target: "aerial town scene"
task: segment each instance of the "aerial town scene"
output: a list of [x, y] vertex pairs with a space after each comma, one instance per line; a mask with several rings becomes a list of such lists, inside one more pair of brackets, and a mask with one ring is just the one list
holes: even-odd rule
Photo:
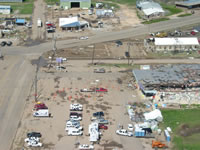
[[200, 150], [200, 13], [200, 0], [0, 0], [0, 150]]

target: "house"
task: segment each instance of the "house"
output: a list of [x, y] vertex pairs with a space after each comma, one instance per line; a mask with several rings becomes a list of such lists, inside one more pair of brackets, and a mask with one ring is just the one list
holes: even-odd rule
[[10, 14], [11, 10], [11, 7], [10, 6], [0, 5], [0, 13], [3, 14]]
[[63, 29], [71, 29], [75, 28], [73, 29], [78, 29], [86, 27], [90, 26], [89, 25], [89, 23], [85, 21], [79, 21], [77, 16], [73, 17], [65, 18], [59, 18], [59, 27], [61, 27]]
[[64, 9], [77, 8], [85, 9], [89, 9], [91, 6], [91, 0], [60, 0], [60, 7]]
[[184, 1], [179, 1], [175, 2], [175, 5], [179, 7], [184, 7], [189, 9], [194, 8], [200, 7], [200, 0], [188, 0]]
[[136, 7], [144, 13], [144, 16], [148, 18], [158, 16], [164, 16], [165, 11], [163, 9], [160, 5], [160, 4], [157, 3], [152, 1], [148, 1], [144, 0], [145, 1], [137, 1], [136, 3]]

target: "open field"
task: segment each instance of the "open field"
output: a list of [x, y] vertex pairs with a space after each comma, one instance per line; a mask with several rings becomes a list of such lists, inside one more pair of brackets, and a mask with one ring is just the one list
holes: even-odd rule
[[163, 126], [166, 127], [171, 127], [173, 132], [173, 136], [174, 150], [181, 150], [185, 149], [190, 150], [198, 150], [200, 146], [199, 140], [200, 130], [200, 119], [199, 121], [200, 110], [198, 109], [182, 109], [178, 110], [162, 110], [162, 114], [164, 118], [164, 122]]
[[11, 6], [12, 12], [12, 14], [32, 14], [33, 12], [33, 2], [35, 1], [31, 0], [26, 0], [25, 2], [21, 3], [1, 3], [1, 5], [7, 5]]

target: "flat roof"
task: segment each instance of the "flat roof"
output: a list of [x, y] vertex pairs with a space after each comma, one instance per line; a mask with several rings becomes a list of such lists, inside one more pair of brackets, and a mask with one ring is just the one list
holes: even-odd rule
[[136, 80], [143, 88], [144, 89], [150, 85], [170, 84], [186, 84], [184, 83], [192, 84], [198, 82], [200, 82], [200, 65], [198, 64], [181, 64], [177, 65], [164, 65], [166, 66], [161, 65], [157, 66], [150, 70], [141, 70], [135, 69], [132, 71], [134, 76]]
[[0, 9], [11, 9], [11, 6], [0, 5]]
[[155, 40], [154, 44], [158, 46], [166, 45], [167, 47], [167, 45], [171, 46], [176, 45], [181, 45], [179, 46], [184, 45], [199, 45], [198, 38], [196, 37], [184, 37], [180, 38], [155, 38]]
[[175, 2], [176, 5], [180, 5], [187, 6], [199, 5], [200, 4], [200, 0], [186, 0], [188, 1]]

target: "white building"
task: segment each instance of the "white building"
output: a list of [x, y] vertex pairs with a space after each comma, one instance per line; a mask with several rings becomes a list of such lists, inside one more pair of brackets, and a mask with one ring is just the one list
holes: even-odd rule
[[164, 16], [165, 11], [163, 9], [160, 5], [160, 4], [157, 3], [152, 1], [140, 1], [136, 3], [137, 8], [139, 9], [144, 13], [145, 17], [149, 18], [150, 17], [160, 16]]
[[198, 50], [199, 46], [199, 42], [197, 37], [182, 37], [178, 38], [171, 37], [167, 38], [155, 38], [154, 45], [154, 50], [159, 51], [165, 51], [163, 50], [172, 51], [176, 50], [179, 51], [183, 51], [194, 50]]
[[11, 10], [11, 7], [9, 6], [0, 5], [0, 13], [3, 14], [10, 14]]

